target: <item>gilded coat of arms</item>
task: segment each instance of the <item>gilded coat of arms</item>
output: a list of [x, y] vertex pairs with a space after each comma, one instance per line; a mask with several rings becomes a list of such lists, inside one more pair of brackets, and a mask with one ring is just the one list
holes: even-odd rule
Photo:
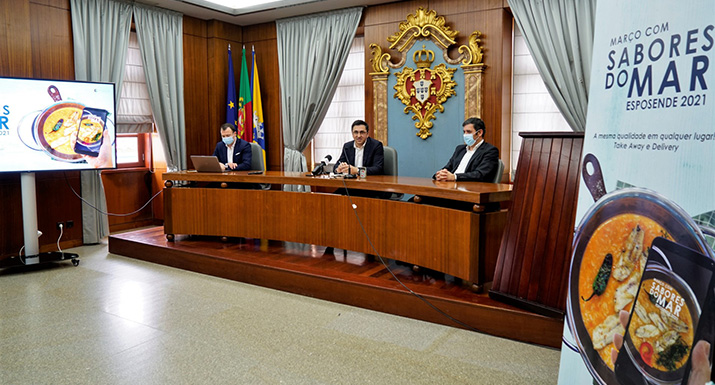
[[450, 96], [455, 95], [454, 88], [456, 84], [452, 79], [456, 68], [447, 68], [444, 64], [440, 64], [433, 68], [431, 66], [434, 59], [434, 52], [426, 49], [423, 44], [423, 49], [414, 52], [413, 59], [417, 68], [404, 67], [402, 71], [395, 74], [397, 82], [394, 88], [396, 92], [394, 96], [399, 99], [405, 106], [404, 113], [414, 112], [412, 119], [416, 121], [415, 126], [419, 131], [416, 135], [423, 139], [426, 139], [433, 134], [429, 131], [433, 126], [434, 115], [436, 111], [444, 112], [443, 104]]
[[[410, 52], [417, 43], [424, 40], [430, 41], [440, 50], [445, 63], [460, 66], [448, 69], [444, 63], [431, 68], [436, 54], [422, 46], [422, 50], [415, 52], [412, 57], [417, 67], [413, 69], [405, 66], [409, 55], [398, 55], [399, 60], [393, 64], [391, 53], [386, 52], [379, 44], [373, 43], [369, 46], [372, 51], [372, 70], [370, 74], [373, 80], [373, 105], [375, 124], [375, 137], [387, 145], [387, 132], [388, 78], [394, 75], [397, 79], [394, 97], [399, 99], [405, 106], [404, 113], [409, 115], [412, 111], [416, 128], [420, 130], [416, 135], [423, 139], [429, 138], [436, 111], [444, 112], [443, 103], [455, 93], [453, 75], [456, 70], [461, 70], [464, 75], [464, 117], [482, 116], [482, 95], [483, 91], [482, 78], [485, 67], [483, 60], [483, 51], [480, 45], [481, 33], [475, 30], [467, 40], [467, 44], [458, 47], [459, 54], [455, 59], [448, 55], [449, 47], [455, 45], [458, 32], [451, 29], [443, 16], [438, 16], [436, 11], [419, 7], [414, 14], [408, 15], [405, 21], [399, 24], [399, 30], [387, 38], [390, 50], [395, 50], [402, 54]], [[391, 73], [390, 68], [402, 71]]]

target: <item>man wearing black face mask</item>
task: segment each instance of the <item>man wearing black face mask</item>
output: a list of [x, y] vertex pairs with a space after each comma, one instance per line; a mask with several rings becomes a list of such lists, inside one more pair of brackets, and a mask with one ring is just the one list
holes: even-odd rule
[[458, 145], [446, 166], [433, 175], [433, 179], [440, 181], [471, 181], [492, 182], [496, 176], [498, 169], [499, 152], [497, 148], [490, 144], [484, 141], [485, 125], [481, 119], [472, 117], [464, 121], [462, 125], [463, 129], [463, 136], [465, 144]]
[[250, 143], [236, 136], [236, 129], [231, 123], [225, 123], [220, 127], [220, 132], [222, 137], [222, 141], [217, 143], [213, 156], [217, 157], [221, 166], [222, 170], [234, 171], [251, 170], [251, 165], [252, 152]]

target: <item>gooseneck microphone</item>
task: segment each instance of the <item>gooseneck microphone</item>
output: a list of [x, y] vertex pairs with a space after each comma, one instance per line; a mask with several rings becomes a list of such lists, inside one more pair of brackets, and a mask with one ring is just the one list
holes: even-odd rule
[[320, 175], [325, 173], [324, 169], [327, 164], [332, 160], [332, 156], [328, 154], [329, 155], [326, 155], [324, 159], [313, 169], [312, 174], [316, 176]]
[[348, 165], [349, 165], [347, 175], [344, 175], [344, 179], [357, 179], [357, 174], [353, 174], [352, 175], [351, 170], [349, 162]]
[[[348, 167], [348, 171], [346, 175], [343, 175], [343, 179], [355, 179], [357, 178], [357, 174], [352, 174], [350, 168], [350, 167]], [[350, 164], [348, 160], [347, 154], [345, 150], [345, 146], [343, 146], [342, 149], [342, 156], [346, 157], [345, 158], [345, 163], [346, 163], [350, 166]]]

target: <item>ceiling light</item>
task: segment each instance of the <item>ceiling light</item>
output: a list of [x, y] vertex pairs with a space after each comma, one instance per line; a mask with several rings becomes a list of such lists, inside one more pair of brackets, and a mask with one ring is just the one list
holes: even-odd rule
[[209, 3], [224, 7], [229, 8], [234, 10], [239, 9], [249, 8], [273, 3], [277, 3], [282, 0], [203, 0], [204, 3]]

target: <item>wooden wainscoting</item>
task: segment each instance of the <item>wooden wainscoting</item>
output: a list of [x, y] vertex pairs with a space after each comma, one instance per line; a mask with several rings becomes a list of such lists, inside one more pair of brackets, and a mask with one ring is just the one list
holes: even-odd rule
[[[155, 182], [153, 174], [146, 168], [132, 168], [128, 169], [107, 170], [102, 172], [102, 180], [104, 184], [108, 212], [114, 214], [125, 214], [133, 212], [144, 206], [155, 193]], [[146, 226], [155, 224], [152, 204], [148, 204], [145, 208], [131, 215], [125, 216], [109, 215], [108, 220], [111, 232]], [[161, 200], [160, 195], [157, 199]]]

